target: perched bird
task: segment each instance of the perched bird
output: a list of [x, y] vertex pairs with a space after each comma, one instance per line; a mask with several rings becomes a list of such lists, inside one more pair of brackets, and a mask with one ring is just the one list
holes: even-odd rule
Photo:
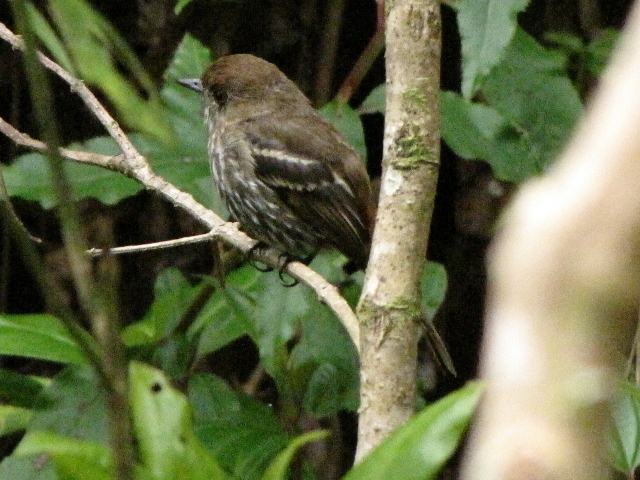
[[362, 160], [336, 129], [321, 117], [298, 87], [273, 64], [249, 54], [223, 56], [210, 66], [201, 79], [182, 79], [182, 85], [203, 93], [205, 121], [209, 131], [208, 152], [215, 183], [229, 211], [245, 232], [261, 242], [299, 259], [310, 258], [322, 247], [334, 247], [345, 255], [359, 268], [365, 268], [369, 252], [373, 210], [369, 178]]
[[[208, 152], [216, 185], [232, 216], [250, 236], [289, 255], [302, 259], [308, 258], [324, 247], [334, 247], [348, 257], [355, 268], [364, 268], [368, 259], [374, 210], [370, 181], [362, 160], [336, 129], [319, 115], [305, 96], [275, 65], [251, 55], [238, 54], [222, 57], [210, 66], [201, 79], [182, 79], [181, 84], [203, 94], [205, 121], [209, 131]], [[453, 373], [453, 364], [444, 344], [430, 321], [425, 321], [426, 331], [437, 358]]]

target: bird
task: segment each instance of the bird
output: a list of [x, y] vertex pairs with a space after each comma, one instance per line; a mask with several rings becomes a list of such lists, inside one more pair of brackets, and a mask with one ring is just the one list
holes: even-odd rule
[[[179, 80], [180, 84], [203, 95], [205, 124], [208, 130], [208, 154], [215, 183], [227, 209], [243, 230], [261, 243], [297, 259], [308, 261], [322, 248], [335, 248], [350, 259], [350, 270], [364, 269], [368, 260], [375, 215], [375, 203], [368, 174], [363, 161], [341, 134], [314, 109], [309, 99], [276, 65], [249, 54], [234, 54], [221, 57], [208, 67], [201, 78], [187, 78]], [[455, 368], [443, 342], [431, 321], [424, 321], [425, 330], [436, 359], [455, 375]]]
[[180, 79], [179, 83], [202, 94], [204, 98], [204, 117], [208, 132], [208, 154], [215, 184], [230, 214], [246, 233], [263, 244], [294, 258], [308, 261], [322, 248], [335, 248], [350, 259], [355, 269], [364, 269], [369, 255], [375, 207], [373, 203], [370, 180], [364, 162], [342, 135], [314, 109], [309, 99], [276, 65], [250, 54], [234, 54], [221, 57], [207, 68], [202, 78]]

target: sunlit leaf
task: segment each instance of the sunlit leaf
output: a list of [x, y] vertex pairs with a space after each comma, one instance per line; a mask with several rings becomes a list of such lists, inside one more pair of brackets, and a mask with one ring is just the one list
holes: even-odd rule
[[27, 314], [17, 315], [0, 314], [0, 354], [35, 358], [57, 362], [81, 364], [87, 361], [82, 351], [73, 339], [59, 319], [49, 314]]
[[478, 404], [482, 390], [478, 383], [470, 383], [461, 389], [450, 394], [425, 408], [405, 425], [393, 433], [345, 476], [343, 480], [386, 480], [392, 478], [407, 480], [429, 480], [437, 478], [438, 473], [455, 451], [463, 435]]

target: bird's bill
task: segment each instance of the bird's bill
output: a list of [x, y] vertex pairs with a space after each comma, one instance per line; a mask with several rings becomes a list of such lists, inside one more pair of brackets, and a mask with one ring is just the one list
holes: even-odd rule
[[198, 78], [186, 78], [184, 79], [178, 79], [178, 83], [183, 86], [190, 89], [195, 91], [201, 93], [203, 92], [203, 88], [201, 80]]

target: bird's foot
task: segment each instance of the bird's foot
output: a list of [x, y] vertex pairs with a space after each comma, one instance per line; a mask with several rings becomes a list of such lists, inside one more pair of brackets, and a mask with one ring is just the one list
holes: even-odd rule
[[262, 242], [258, 242], [247, 252], [247, 257], [249, 264], [259, 271], [264, 273], [273, 271], [274, 269], [272, 267], [263, 264], [253, 258], [255, 254], [261, 250], [268, 248], [268, 245]]
[[285, 278], [286, 273], [285, 270], [290, 262], [297, 260], [285, 253], [279, 256], [279, 262], [278, 275], [282, 285], [287, 288], [295, 287], [299, 282], [297, 279], [290, 277], [292, 281], [288, 283]]

